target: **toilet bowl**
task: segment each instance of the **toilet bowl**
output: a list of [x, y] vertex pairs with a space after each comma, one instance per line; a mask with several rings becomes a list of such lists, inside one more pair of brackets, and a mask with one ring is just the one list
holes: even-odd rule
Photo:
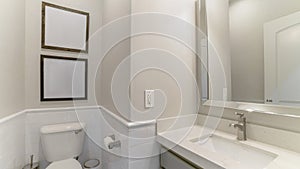
[[45, 168], [48, 169], [82, 169], [81, 165], [80, 164], [77, 160], [73, 159], [67, 159], [65, 160], [57, 161], [52, 163], [47, 167]]
[[66, 123], [64, 124], [59, 124], [44, 126], [40, 129], [41, 137], [42, 148], [45, 159], [51, 164], [45, 169], [82, 169], [80, 164], [75, 158], [79, 156], [82, 152], [83, 144], [85, 135], [84, 131], [85, 125], [84, 123]]

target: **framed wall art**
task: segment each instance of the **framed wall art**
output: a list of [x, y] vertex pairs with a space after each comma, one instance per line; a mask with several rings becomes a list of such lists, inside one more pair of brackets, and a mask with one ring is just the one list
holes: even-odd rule
[[44, 2], [42, 2], [42, 48], [47, 49], [59, 50], [75, 52], [83, 52], [88, 53], [89, 26], [89, 13], [77, 10], [56, 5]]
[[87, 100], [87, 94], [88, 66], [87, 59], [65, 58], [65, 57], [41, 55], [40, 69], [41, 69], [40, 73], [40, 77], [41, 101], [54, 101]]

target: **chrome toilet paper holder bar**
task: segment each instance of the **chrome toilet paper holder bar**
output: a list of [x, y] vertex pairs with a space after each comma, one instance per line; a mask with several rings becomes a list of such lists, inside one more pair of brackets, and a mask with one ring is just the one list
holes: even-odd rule
[[108, 148], [111, 149], [121, 147], [121, 141], [120, 140], [116, 140], [116, 139], [115, 135], [109, 135], [111, 136], [107, 136], [109, 137], [114, 141], [108, 144]]

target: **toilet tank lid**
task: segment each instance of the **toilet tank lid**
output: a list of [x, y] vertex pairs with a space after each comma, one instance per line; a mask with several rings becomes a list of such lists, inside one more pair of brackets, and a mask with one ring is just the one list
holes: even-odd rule
[[73, 123], [67, 123], [59, 124], [49, 125], [41, 127], [40, 132], [43, 134], [48, 134], [55, 133], [66, 132], [79, 130], [84, 129], [86, 125], [84, 124], [86, 123], [82, 123], [77, 122]]

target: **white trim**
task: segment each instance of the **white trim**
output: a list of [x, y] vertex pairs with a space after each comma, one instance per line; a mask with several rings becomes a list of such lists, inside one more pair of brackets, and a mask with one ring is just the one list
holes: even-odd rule
[[28, 113], [34, 113], [49, 112], [61, 111], [63, 110], [68, 111], [81, 110], [94, 109], [98, 109], [102, 107], [100, 106], [96, 105], [98, 106], [87, 106], [71, 107], [61, 107], [51, 108], [47, 108], [31, 109], [26, 109], [24, 110]]
[[5, 117], [0, 119], [0, 125], [9, 121], [13, 119], [26, 113], [26, 110], [21, 110], [23, 111], [20, 111], [11, 115]]
[[128, 121], [112, 112], [102, 106], [97, 106], [89, 106], [71, 107], [66, 107], [48, 108], [30, 109], [26, 109], [13, 114], [4, 118], [0, 119], [0, 124], [5, 123], [23, 114], [32, 113], [41, 113], [48, 112], [67, 111], [84, 110], [93, 109], [100, 109], [102, 110], [116, 120], [126, 127], [131, 129], [132, 128], [136, 128], [145, 126], [154, 125], [156, 124], [156, 120], [140, 121], [132, 122]]
[[152, 125], [156, 124], [156, 120], [141, 121], [137, 121], [133, 122], [128, 121], [112, 112], [105, 108], [101, 106], [99, 106], [100, 108], [106, 112], [112, 117], [121, 123], [128, 128], [134, 128], [141, 127], [145, 126]]

